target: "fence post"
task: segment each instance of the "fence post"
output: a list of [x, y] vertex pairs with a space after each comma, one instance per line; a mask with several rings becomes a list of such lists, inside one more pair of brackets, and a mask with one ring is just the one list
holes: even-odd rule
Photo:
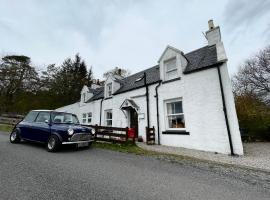
[[128, 129], [130, 128], [126, 127], [126, 143], [128, 143]]
[[95, 137], [94, 135], [95, 138], [95, 142], [97, 138], [98, 125], [96, 123], [95, 128], [95, 135], [94, 133]]

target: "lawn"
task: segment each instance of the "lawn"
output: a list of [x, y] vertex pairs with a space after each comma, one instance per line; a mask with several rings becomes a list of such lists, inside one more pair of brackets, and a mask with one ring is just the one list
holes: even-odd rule
[[0, 124], [0, 131], [5, 132], [11, 132], [13, 128], [13, 126], [12, 125]]

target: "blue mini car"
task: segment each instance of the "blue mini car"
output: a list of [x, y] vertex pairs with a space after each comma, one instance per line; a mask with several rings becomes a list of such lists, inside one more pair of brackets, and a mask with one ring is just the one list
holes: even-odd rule
[[66, 144], [74, 144], [78, 147], [84, 146], [89, 147], [93, 141], [92, 138], [92, 129], [90, 128], [81, 126], [76, 115], [70, 113], [60, 112], [48, 110], [34, 110], [29, 112], [23, 120], [16, 125], [10, 135], [10, 143], [17, 143], [21, 141], [21, 139], [26, 140], [38, 142], [45, 143], [48, 151], [51, 152], [57, 151], [61, 145]]

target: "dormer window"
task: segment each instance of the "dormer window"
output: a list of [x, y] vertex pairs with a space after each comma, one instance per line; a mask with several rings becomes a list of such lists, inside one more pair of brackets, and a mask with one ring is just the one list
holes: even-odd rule
[[106, 86], [107, 92], [107, 97], [113, 96], [112, 95], [112, 83], [108, 83]]
[[173, 79], [178, 77], [177, 67], [176, 62], [176, 57], [172, 58], [168, 60], [164, 61], [165, 73], [165, 79], [168, 80]]
[[82, 95], [82, 100], [84, 104], [86, 101], [86, 94], [84, 92]]

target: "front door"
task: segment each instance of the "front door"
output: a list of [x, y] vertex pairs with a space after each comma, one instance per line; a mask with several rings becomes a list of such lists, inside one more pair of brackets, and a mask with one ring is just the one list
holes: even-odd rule
[[135, 130], [135, 138], [138, 138], [138, 115], [135, 109], [131, 108], [133, 109], [130, 109], [130, 128], [134, 128]]

